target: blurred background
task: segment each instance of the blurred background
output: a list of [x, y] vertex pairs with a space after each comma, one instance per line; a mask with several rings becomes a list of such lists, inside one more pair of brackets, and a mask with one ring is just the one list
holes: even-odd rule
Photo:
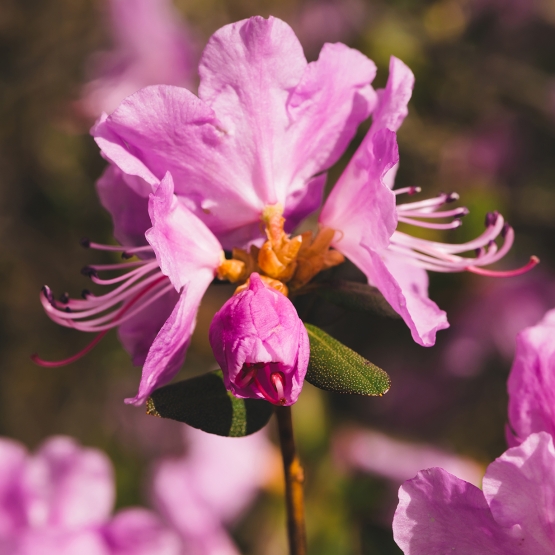
[[[340, 41], [361, 50], [379, 65], [375, 87], [385, 86], [390, 55], [400, 57], [415, 72], [416, 84], [409, 115], [398, 134], [401, 160], [396, 186], [421, 186], [423, 199], [441, 192], [457, 191], [471, 212], [460, 229], [432, 237], [459, 243], [482, 233], [486, 211], [499, 209], [516, 230], [515, 246], [500, 267], [520, 267], [533, 253], [541, 258], [541, 265], [523, 277], [500, 280], [465, 274], [431, 275], [431, 297], [447, 312], [452, 328], [439, 332], [436, 346], [427, 350], [413, 343], [404, 322], [375, 315], [349, 313], [320, 299], [302, 299], [301, 314], [390, 373], [393, 389], [383, 398], [358, 398], [325, 393], [307, 384], [294, 410], [299, 448], [306, 467], [307, 518], [310, 553], [322, 555], [400, 554], [392, 539], [390, 525], [399, 484], [425, 466], [445, 464], [452, 472], [478, 484], [482, 468], [505, 450], [506, 383], [518, 330], [535, 323], [555, 302], [555, 0], [175, 0], [176, 20], [186, 34], [189, 48], [182, 82], [194, 90], [196, 61], [207, 38], [221, 25], [254, 15], [274, 15], [287, 21], [298, 34], [309, 60], [316, 59], [323, 43]], [[43, 284], [75, 296], [91, 283], [79, 272], [84, 265], [112, 258], [80, 248], [80, 237], [112, 243], [112, 223], [96, 197], [95, 184], [105, 165], [88, 131], [102, 100], [101, 73], [115, 75], [127, 61], [109, 53], [121, 48], [121, 32], [111, 19], [108, 0], [3, 0], [0, 9], [0, 434], [20, 440], [32, 448], [51, 434], [70, 434], [85, 444], [106, 450], [116, 467], [118, 506], [148, 503], [144, 487], [153, 460], [182, 452], [181, 425], [147, 416], [142, 409], [123, 405], [123, 398], [134, 394], [140, 377], [112, 331], [92, 352], [71, 366], [55, 369], [38, 368], [29, 358], [35, 352], [48, 359], [63, 359], [86, 345], [91, 336], [54, 325], [43, 312], [38, 295]], [[286, 549], [279, 464], [249, 512], [231, 529], [242, 554], [280, 554]], [[213, 287], [203, 302], [187, 361], [178, 379], [215, 368], [206, 333], [213, 314], [231, 294], [232, 287]], [[346, 155], [330, 173], [331, 186], [367, 129], [364, 124]], [[334, 277], [363, 279], [349, 263], [334, 270]], [[152, 45], [146, 33], [142, 45]]]

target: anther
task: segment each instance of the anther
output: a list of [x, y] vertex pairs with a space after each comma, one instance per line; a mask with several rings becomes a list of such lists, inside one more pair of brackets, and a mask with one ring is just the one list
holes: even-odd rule
[[511, 228], [511, 226], [507, 223], [505, 223], [502, 229], [501, 233], [501, 237], [504, 239]]
[[66, 292], [60, 296], [59, 300], [62, 304], [66, 304], [69, 302], [70, 298], [68, 293]]
[[52, 292], [50, 288], [46, 285], [44, 285], [41, 290], [45, 297], [48, 301], [50, 304], [54, 305], [54, 297]]
[[454, 192], [450, 192], [452, 193], [446, 194], [445, 199], [445, 203], [449, 203], [457, 201], [460, 198], [458, 193]]
[[70, 307], [66, 306], [64, 309], [65, 312], [67, 313], [71, 313], [72, 311]]
[[94, 277], [98, 277], [98, 275], [97, 271], [93, 268], [89, 266], [86, 266], [81, 269], [81, 274], [90, 278]]
[[485, 218], [485, 227], [489, 227], [494, 226], [497, 221], [499, 215], [497, 211], [493, 212], [487, 212]]
[[81, 297], [86, 300], [91, 294], [92, 294], [90, 290], [86, 289], [83, 289], [81, 293]]
[[84, 248], [90, 248], [90, 239], [86, 238], [82, 238], [81, 240], [80, 238], [80, 245]]
[[134, 255], [125, 251], [124, 250], [121, 254], [121, 258], [126, 260], [132, 258]]
[[408, 189], [407, 194], [409, 195], [413, 195], [421, 192], [421, 187], [414, 186], [410, 186]]

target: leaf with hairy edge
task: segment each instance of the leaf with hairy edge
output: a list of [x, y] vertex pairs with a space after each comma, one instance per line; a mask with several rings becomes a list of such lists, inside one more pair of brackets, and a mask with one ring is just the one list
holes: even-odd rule
[[397, 314], [389, 304], [378, 289], [367, 284], [345, 280], [332, 280], [315, 283], [318, 287], [314, 289], [315, 293], [330, 302], [349, 310], [360, 312], [372, 312], [392, 318], [400, 318], [399, 314]]
[[305, 323], [310, 342], [310, 357], [306, 380], [313, 385], [321, 389], [341, 393], [355, 394], [369, 396], [381, 396], [389, 390], [391, 383], [388, 374], [314, 325]]
[[222, 370], [213, 372], [165, 386], [154, 391], [147, 401], [147, 414], [172, 419], [213, 434], [232, 437], [240, 437], [252, 434], [266, 425], [274, 411], [274, 406], [263, 400], [237, 398], [224, 387]]

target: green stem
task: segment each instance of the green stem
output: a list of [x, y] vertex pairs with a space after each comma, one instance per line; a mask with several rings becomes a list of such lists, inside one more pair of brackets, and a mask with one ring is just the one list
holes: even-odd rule
[[303, 492], [304, 472], [295, 448], [291, 412], [291, 406], [276, 407], [276, 412], [285, 479], [285, 485], [288, 535], [290, 551], [290, 555], [306, 555], [307, 549], [304, 509], [304, 496]]

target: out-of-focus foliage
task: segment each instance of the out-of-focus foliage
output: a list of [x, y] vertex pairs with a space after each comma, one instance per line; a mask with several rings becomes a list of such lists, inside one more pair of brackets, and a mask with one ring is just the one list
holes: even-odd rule
[[[396, 437], [420, 441], [487, 463], [504, 450], [505, 390], [515, 331], [538, 320], [544, 310], [555, 305], [555, 56], [555, 4], [549, 0], [309, 0], [176, 0], [176, 5], [202, 43], [222, 24], [253, 15], [277, 15], [291, 24], [302, 40], [308, 57], [314, 59], [324, 41], [343, 41], [370, 56], [379, 66], [377, 85], [385, 85], [389, 55], [397, 55], [415, 71], [416, 85], [409, 115], [399, 133], [401, 162], [397, 186], [420, 185], [427, 197], [439, 191], [457, 190], [471, 211], [461, 228], [449, 234], [452, 241], [470, 239], [482, 230], [485, 211], [500, 209], [514, 227], [518, 238], [506, 266], [523, 264], [531, 253], [540, 256], [542, 265], [531, 273], [503, 284], [472, 275], [433, 275], [433, 298], [448, 312], [452, 327], [439, 333], [437, 346], [426, 350], [414, 344], [404, 323], [370, 314], [348, 312], [320, 298], [301, 300], [301, 315], [388, 371], [393, 389], [383, 398], [361, 398], [323, 393], [307, 384], [294, 410], [299, 446], [306, 465], [309, 546], [313, 554], [399, 553], [391, 539], [390, 524], [398, 484], [338, 468], [330, 451], [330, 440], [345, 423], [369, 426]], [[141, 500], [140, 479], [150, 459], [180, 449], [179, 424], [148, 417], [139, 409], [123, 405], [123, 398], [135, 392], [140, 375], [112, 334], [92, 352], [73, 366], [57, 369], [37, 368], [28, 357], [37, 350], [46, 358], [63, 358], [86, 344], [89, 336], [54, 325], [43, 313], [38, 298], [40, 287], [47, 282], [58, 294], [91, 286], [78, 270], [86, 264], [111, 258], [79, 248], [79, 238], [86, 235], [104, 243], [111, 240], [111, 223], [98, 202], [93, 184], [105, 165], [87, 131], [89, 123], [79, 118], [73, 108], [87, 75], [87, 61], [92, 52], [110, 45], [100, 0], [3, 0], [0, 12], [0, 284], [0, 433], [34, 446], [53, 432], [73, 435], [83, 443], [107, 449], [116, 466], [119, 506]], [[237, 527], [234, 534], [245, 553], [281, 554], [285, 546], [281, 486], [277, 477], [249, 515]], [[233, 291], [229, 286], [217, 286], [204, 300], [182, 379], [215, 368], [207, 337], [211, 317]], [[353, 266], [346, 264], [331, 272], [330, 279], [362, 279]], [[355, 143], [330, 177], [331, 184], [355, 148]]]

